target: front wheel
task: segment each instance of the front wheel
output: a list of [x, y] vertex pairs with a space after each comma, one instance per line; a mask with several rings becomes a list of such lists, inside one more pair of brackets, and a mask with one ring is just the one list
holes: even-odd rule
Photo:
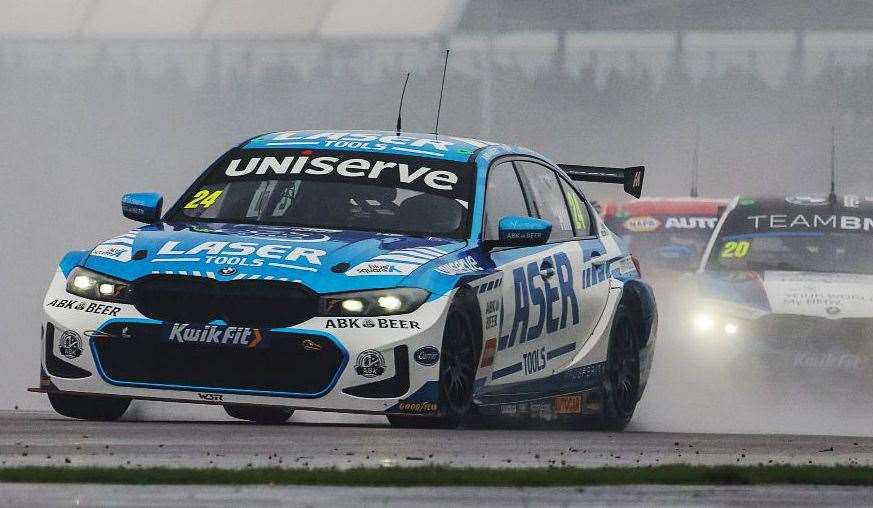
[[640, 365], [638, 339], [641, 335], [641, 326], [636, 315], [631, 310], [626, 303], [620, 303], [614, 318], [608, 351], [605, 376], [603, 386], [603, 413], [601, 417], [600, 426], [605, 430], [619, 431], [624, 430], [631, 420], [639, 398], [640, 374]]
[[61, 393], [48, 393], [49, 403], [57, 413], [70, 418], [97, 421], [113, 421], [119, 419], [129, 407], [132, 399], [120, 397], [105, 397], [67, 394]]
[[471, 313], [465, 310], [460, 301], [452, 302], [447, 318], [443, 337], [440, 364], [438, 409], [440, 416], [423, 416], [387, 415], [389, 422], [394, 426], [404, 428], [457, 428], [468, 414], [472, 405], [474, 380], [478, 356]]
[[231, 417], [265, 425], [277, 425], [287, 422], [293, 413], [293, 409], [281, 407], [253, 406], [229, 404], [225, 404], [224, 408], [227, 414]]

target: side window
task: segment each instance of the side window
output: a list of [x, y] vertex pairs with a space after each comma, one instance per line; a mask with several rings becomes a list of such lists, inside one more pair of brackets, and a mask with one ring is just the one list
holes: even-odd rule
[[559, 179], [565, 197], [569, 211], [577, 237], [587, 236], [591, 235], [591, 218], [588, 210], [582, 198], [579, 194], [572, 186], [562, 179]]
[[484, 228], [486, 239], [498, 239], [498, 223], [503, 216], [529, 216], [527, 204], [514, 167], [511, 162], [505, 162], [492, 167], [489, 171], [486, 190]]
[[557, 176], [554, 171], [547, 167], [531, 162], [522, 161], [517, 162], [526, 181], [540, 218], [547, 220], [552, 223], [552, 230], [549, 242], [568, 240], [574, 237], [574, 233], [566, 202]]

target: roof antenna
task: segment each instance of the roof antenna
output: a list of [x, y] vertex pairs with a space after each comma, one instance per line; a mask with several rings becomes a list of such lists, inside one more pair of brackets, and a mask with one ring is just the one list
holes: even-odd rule
[[402, 127], [402, 109], [405, 93], [410, 76], [411, 72], [407, 72], [402, 90], [398, 111], [396, 126], [396, 132], [397, 136], [400, 136]]
[[699, 123], [696, 124], [695, 137], [695, 143], [693, 153], [690, 195], [691, 198], [698, 198], [698, 183], [699, 161], [700, 131]]
[[433, 134], [438, 137], [438, 128], [442, 101], [445, 83], [447, 66], [449, 55], [450, 50], [446, 48], [444, 67], [443, 71], [441, 87], [440, 92], [434, 132]]
[[832, 139], [831, 162], [831, 170], [830, 193], [828, 197], [829, 204], [835, 204], [837, 201], [837, 197], [835, 191], [836, 167], [836, 145], [837, 141], [836, 132], [836, 126], [832, 126]]

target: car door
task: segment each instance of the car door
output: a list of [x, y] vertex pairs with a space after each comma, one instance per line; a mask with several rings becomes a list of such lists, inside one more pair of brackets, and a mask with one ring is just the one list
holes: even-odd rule
[[[541, 345], [542, 324], [538, 325], [539, 315], [535, 313], [531, 317], [531, 279], [539, 289], [542, 285], [536, 281], [540, 276], [539, 265], [548, 246], [514, 248], [495, 248], [489, 253], [497, 269], [501, 271], [500, 284], [492, 290], [498, 293], [500, 305], [498, 324], [494, 334], [486, 333], [481, 364], [477, 378], [487, 377], [489, 386], [500, 385], [543, 376], [545, 365], [545, 351]], [[486, 187], [482, 240], [498, 240], [498, 224], [501, 218], [508, 216], [536, 216], [521, 184], [516, 167], [511, 160], [503, 159], [490, 166]], [[540, 298], [543, 293], [535, 293], [535, 298]]]
[[[560, 182], [573, 225], [581, 257], [575, 253], [575, 247], [569, 246], [571, 260], [578, 269], [580, 275], [575, 282], [579, 296], [581, 316], [580, 322], [572, 332], [577, 341], [577, 351], [587, 341], [602, 318], [609, 296], [608, 264], [609, 256], [606, 247], [597, 234], [597, 226], [592, 219], [592, 214], [584, 198], [569, 181], [559, 176]], [[574, 355], [567, 355], [566, 360], [571, 361]]]

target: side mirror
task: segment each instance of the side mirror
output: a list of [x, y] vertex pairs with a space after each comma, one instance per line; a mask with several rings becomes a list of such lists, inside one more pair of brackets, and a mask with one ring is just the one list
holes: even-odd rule
[[136, 221], [151, 224], [159, 222], [161, 214], [163, 200], [161, 195], [157, 193], [129, 193], [123, 195], [121, 201], [122, 212], [125, 217]]
[[492, 244], [495, 246], [520, 247], [541, 245], [547, 242], [551, 232], [552, 226], [550, 222], [546, 220], [536, 218], [520, 216], [507, 216], [500, 219], [498, 226], [499, 238]]

